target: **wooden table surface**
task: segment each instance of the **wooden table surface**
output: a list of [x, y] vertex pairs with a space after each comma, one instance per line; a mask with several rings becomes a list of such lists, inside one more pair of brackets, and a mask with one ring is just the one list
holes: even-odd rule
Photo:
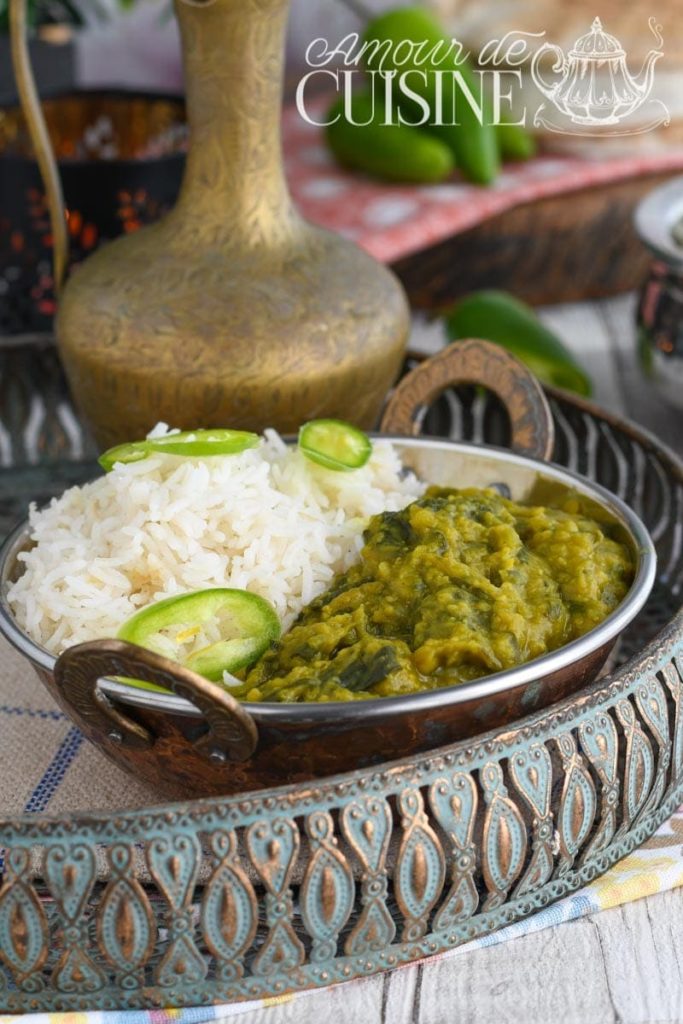
[[[427, 963], [363, 981], [317, 992], [292, 1002], [236, 1017], [240, 1024], [494, 1024], [666, 1024], [683, 1021], [683, 887], [491, 947], [479, 949], [450, 961]], [[593, 375], [597, 402], [636, 420], [660, 436], [668, 444], [683, 453], [683, 413], [665, 405], [645, 383], [635, 361], [635, 300], [629, 296], [609, 301], [543, 309], [543, 320], [560, 334]], [[439, 326], [417, 323], [413, 342], [428, 351], [442, 342]]]

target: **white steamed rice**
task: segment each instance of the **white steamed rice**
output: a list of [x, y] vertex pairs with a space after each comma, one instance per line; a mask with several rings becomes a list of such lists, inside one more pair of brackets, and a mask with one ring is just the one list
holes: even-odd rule
[[[412, 474], [404, 474], [397, 452], [389, 442], [375, 441], [371, 458], [363, 468], [348, 473], [325, 470], [286, 445], [275, 431], [267, 431], [260, 447], [235, 455], [199, 459], [157, 453], [140, 462], [117, 466], [104, 477], [82, 487], [72, 487], [43, 510], [30, 508], [32, 550], [20, 555], [26, 569], [8, 592], [9, 603], [19, 625], [37, 642], [55, 654], [76, 643], [115, 636], [122, 624], [140, 608], [170, 595], [212, 587], [233, 587], [253, 591], [272, 602], [286, 629], [304, 605], [325, 589], [334, 575], [354, 562], [362, 545], [362, 532], [371, 514], [401, 509], [425, 490]], [[169, 430], [161, 423], [152, 433], [158, 437]]]

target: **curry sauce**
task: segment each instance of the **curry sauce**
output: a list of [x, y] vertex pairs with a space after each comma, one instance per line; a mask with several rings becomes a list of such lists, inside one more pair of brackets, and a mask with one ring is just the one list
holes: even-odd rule
[[370, 520], [359, 561], [333, 581], [331, 587], [305, 608], [289, 632], [273, 645], [249, 672], [237, 696], [250, 701], [318, 702], [392, 696], [454, 685], [517, 666], [568, 643], [602, 622], [625, 597], [634, 577], [633, 556], [610, 523], [597, 521], [581, 511], [580, 498], [569, 496], [560, 507], [525, 506], [506, 499], [493, 490], [432, 488], [402, 511], [379, 514]]

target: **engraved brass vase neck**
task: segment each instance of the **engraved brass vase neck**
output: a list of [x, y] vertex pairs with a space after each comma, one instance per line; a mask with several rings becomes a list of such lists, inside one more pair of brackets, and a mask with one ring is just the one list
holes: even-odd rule
[[191, 143], [184, 182], [177, 209], [182, 217], [220, 218], [227, 238], [234, 244], [265, 243], [295, 233], [301, 222], [293, 209], [283, 171], [281, 149], [282, 62], [289, 0], [263, 0], [257, 3], [240, 0], [216, 0], [208, 5], [174, 0], [183, 44], [188, 119], [191, 127]]

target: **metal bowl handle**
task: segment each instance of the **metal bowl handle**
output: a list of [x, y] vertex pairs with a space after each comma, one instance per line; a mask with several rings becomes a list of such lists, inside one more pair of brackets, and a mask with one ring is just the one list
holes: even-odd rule
[[88, 738], [106, 749], [113, 746], [133, 750], [149, 749], [156, 739], [148, 729], [125, 715], [98, 687], [98, 680], [105, 677], [125, 677], [151, 682], [166, 688], [191, 703], [200, 712], [208, 726], [208, 731], [194, 742], [194, 748], [204, 757], [216, 764], [247, 761], [257, 746], [258, 734], [254, 720], [238, 701], [215, 684], [173, 661], [125, 641], [107, 639], [80, 644], [66, 650], [56, 662], [54, 673], [57, 701]]
[[455, 342], [411, 371], [398, 385], [388, 401], [381, 422], [381, 432], [419, 436], [427, 408], [446, 388], [459, 384], [482, 385], [497, 395], [507, 411], [511, 426], [511, 448], [520, 454], [547, 461], [551, 456], [554, 440], [554, 425], [551, 411], [541, 385], [525, 366], [499, 346], [484, 340], [468, 339]]

